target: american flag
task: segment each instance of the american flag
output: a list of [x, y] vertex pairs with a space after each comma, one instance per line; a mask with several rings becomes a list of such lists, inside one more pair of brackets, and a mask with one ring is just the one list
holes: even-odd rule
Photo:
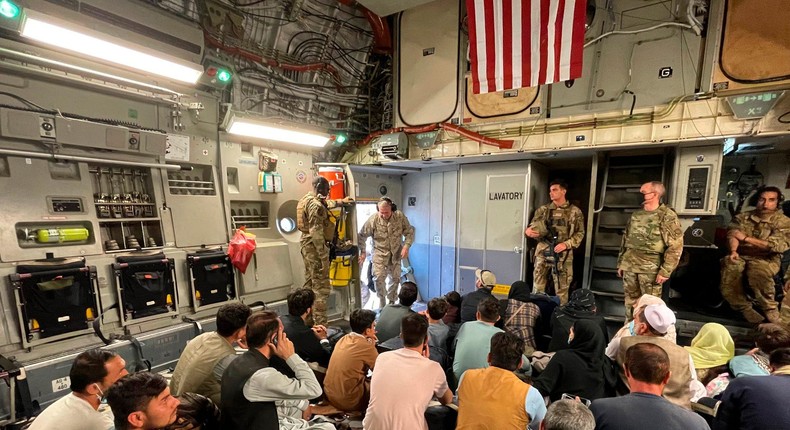
[[539, 85], [573, 79], [581, 77], [587, 0], [466, 0], [469, 29], [471, 65], [473, 81], [473, 93], [478, 94]]

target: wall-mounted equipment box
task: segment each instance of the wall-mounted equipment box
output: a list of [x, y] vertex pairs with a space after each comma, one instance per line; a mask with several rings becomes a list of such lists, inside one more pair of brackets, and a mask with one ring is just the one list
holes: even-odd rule
[[676, 176], [674, 185], [672, 206], [679, 215], [715, 215], [722, 161], [723, 154], [721, 145], [713, 145], [701, 147], [681, 147], [678, 151], [675, 163]]

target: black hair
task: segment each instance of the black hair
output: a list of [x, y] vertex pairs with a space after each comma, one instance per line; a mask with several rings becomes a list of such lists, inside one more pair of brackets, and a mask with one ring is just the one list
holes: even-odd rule
[[628, 348], [625, 355], [624, 369], [627, 369], [635, 380], [656, 385], [661, 384], [670, 372], [670, 366], [669, 357], [665, 350], [659, 346], [651, 343], [638, 343]]
[[424, 343], [427, 335], [429, 323], [426, 317], [417, 313], [411, 313], [401, 319], [401, 336], [405, 347], [416, 347]]
[[775, 369], [786, 366], [790, 365], [790, 348], [779, 348], [771, 353], [769, 359], [770, 365]]
[[757, 197], [757, 201], [765, 192], [772, 192], [777, 194], [777, 199], [778, 207], [783, 202], [785, 198], [782, 192], [778, 187], [774, 186], [762, 186], [756, 190], [755, 194]]
[[567, 182], [562, 179], [557, 178], [550, 182], [549, 187], [554, 186], [552, 185], [557, 185], [563, 189], [568, 191], [568, 186]]
[[461, 305], [462, 299], [460, 294], [456, 291], [449, 291], [445, 296], [446, 299], [449, 304], [456, 307], [460, 307]]
[[756, 346], [763, 352], [769, 355], [774, 351], [780, 348], [790, 347], [790, 330], [778, 324], [772, 323], [768, 323], [762, 324], [758, 327], [758, 333], [755, 342]]
[[303, 315], [307, 310], [313, 306], [315, 299], [315, 294], [311, 289], [305, 288], [300, 288], [290, 293], [287, 297], [288, 311], [290, 315], [297, 316]]
[[376, 318], [376, 314], [374, 311], [365, 309], [355, 309], [351, 314], [349, 319], [350, 325], [352, 331], [358, 334], [362, 334], [366, 330], [371, 327], [374, 322]]
[[440, 297], [438, 298], [434, 298], [429, 301], [427, 307], [427, 311], [430, 317], [435, 320], [438, 320], [444, 317], [448, 309], [449, 305], [447, 301], [444, 298]]
[[405, 282], [401, 284], [400, 290], [398, 294], [399, 301], [401, 305], [409, 307], [417, 300], [418, 290], [416, 284], [412, 282]]
[[477, 312], [479, 312], [482, 320], [491, 323], [495, 323], [498, 319], [500, 315], [500, 305], [498, 300], [495, 297], [491, 296], [480, 301], [477, 307]]
[[146, 372], [140, 372], [123, 377], [111, 386], [107, 393], [107, 401], [111, 408], [114, 416], [115, 430], [126, 430], [130, 428], [130, 424], [128, 420], [129, 415], [135, 412], [141, 411], [145, 411], [150, 401], [158, 396], [168, 387], [167, 382], [164, 377], [156, 373]]
[[523, 353], [525, 344], [524, 340], [511, 333], [505, 332], [500, 332], [493, 335], [490, 341], [490, 365], [496, 367], [511, 371], [515, 371], [517, 369]]
[[69, 376], [71, 385], [70, 386], [71, 391], [82, 393], [90, 384], [102, 382], [108, 374], [105, 364], [118, 355], [115, 351], [99, 349], [93, 349], [81, 353], [77, 356], [70, 370]]
[[233, 302], [224, 305], [219, 308], [216, 317], [217, 331], [220, 336], [225, 337], [229, 337], [237, 331], [245, 326], [248, 319], [252, 312], [248, 305], [238, 302]]
[[246, 336], [248, 348], [260, 348], [271, 341], [272, 337], [277, 333], [280, 323], [276, 312], [269, 310], [263, 310], [252, 314], [247, 321]]

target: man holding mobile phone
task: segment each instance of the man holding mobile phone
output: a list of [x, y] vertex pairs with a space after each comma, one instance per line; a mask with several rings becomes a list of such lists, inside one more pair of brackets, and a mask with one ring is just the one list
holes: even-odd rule
[[[283, 421], [301, 423], [301, 428], [333, 430], [334, 426], [329, 423], [305, 422], [302, 418], [303, 412], [309, 408], [309, 399], [316, 398], [322, 394], [322, 390], [312, 370], [295, 352], [294, 345], [288, 338], [276, 313], [268, 310], [252, 314], [247, 322], [246, 334], [249, 350], [234, 360], [225, 371], [222, 378], [222, 428], [228, 430], [239, 430], [252, 428], [266, 430], [279, 430]], [[270, 360], [275, 356], [282, 358], [294, 373], [296, 377], [290, 378], [270, 366]]]

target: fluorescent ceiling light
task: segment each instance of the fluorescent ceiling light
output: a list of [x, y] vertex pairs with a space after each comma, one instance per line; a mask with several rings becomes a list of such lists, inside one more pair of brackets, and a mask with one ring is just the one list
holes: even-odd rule
[[28, 15], [21, 32], [22, 36], [41, 42], [88, 56], [107, 61], [152, 74], [191, 84], [195, 84], [203, 72], [202, 66], [194, 65], [185, 65], [146, 53], [141, 50], [133, 49], [92, 36], [82, 32], [75, 31], [32, 17]]
[[330, 136], [314, 132], [301, 131], [276, 125], [264, 124], [256, 121], [234, 116], [226, 130], [229, 133], [244, 136], [298, 144], [316, 147], [324, 147], [328, 142]]

